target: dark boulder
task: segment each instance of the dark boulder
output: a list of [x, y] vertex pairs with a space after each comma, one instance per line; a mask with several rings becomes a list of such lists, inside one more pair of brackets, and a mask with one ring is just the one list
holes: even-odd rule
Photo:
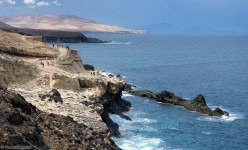
[[124, 87], [124, 91], [128, 92], [133, 90], [133, 88], [137, 88], [135, 87], [137, 86], [125, 83]]
[[111, 74], [109, 74], [108, 77], [113, 78], [111, 77], [115, 77]]
[[43, 100], [48, 99], [50, 101], [54, 101], [56, 103], [60, 102], [62, 104], [63, 103], [63, 99], [62, 99], [60, 94], [56, 89], [52, 89], [48, 94], [42, 95], [44, 94], [39, 94], [39, 96], [40, 100], [45, 101]]
[[1, 90], [0, 91], [0, 101], [2, 101], [2, 99], [5, 103], [9, 103], [15, 108], [19, 108], [23, 111], [29, 114], [31, 114], [31, 113], [36, 111], [36, 107], [29, 103], [25, 101], [25, 99], [19, 94], [15, 94], [17, 93], [10, 92], [5, 89]]
[[82, 65], [84, 66], [85, 70], [94, 71], [95, 70], [93, 65], [86, 64]]
[[12, 111], [14, 112], [10, 112], [7, 119], [10, 124], [15, 125], [19, 125], [23, 123], [23, 119], [19, 111]]
[[149, 98], [156, 99], [156, 95], [152, 92], [147, 90], [144, 90], [140, 91], [130, 91], [128, 92], [136, 96], [145, 97]]

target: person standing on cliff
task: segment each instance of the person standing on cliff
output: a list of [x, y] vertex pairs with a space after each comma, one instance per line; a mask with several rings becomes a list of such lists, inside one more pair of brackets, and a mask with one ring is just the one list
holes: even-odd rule
[[91, 78], [92, 76], [92, 71], [91, 73]]
[[95, 72], [93, 72], [93, 76], [95, 76]]

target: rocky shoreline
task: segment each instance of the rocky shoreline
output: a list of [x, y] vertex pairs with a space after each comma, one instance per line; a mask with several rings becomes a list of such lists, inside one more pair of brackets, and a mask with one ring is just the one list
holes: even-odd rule
[[[120, 138], [119, 125], [109, 118], [109, 113], [119, 115], [122, 119], [132, 120], [122, 112], [129, 111], [131, 103], [121, 98], [122, 91], [126, 91], [134, 95], [149, 98], [164, 103], [182, 106], [188, 110], [202, 113], [207, 115], [220, 117], [224, 115], [228, 116], [228, 113], [218, 108], [211, 110], [207, 105], [205, 99], [202, 95], [198, 95], [194, 100], [187, 100], [177, 96], [170, 92], [166, 91], [159, 93], [154, 93], [150, 91], [133, 91], [133, 86], [125, 83], [119, 76], [115, 78], [113, 76], [109, 78], [103, 76], [91, 65], [83, 64], [80, 56], [75, 53], [70, 53], [64, 48], [53, 48], [44, 44], [44, 43], [25, 38], [18, 34], [0, 31], [1, 36], [0, 41], [0, 112], [1, 119], [0, 124], [0, 145], [13, 146], [19, 145], [24, 146], [29, 146], [33, 149], [120, 149], [110, 137], [113, 136]], [[93, 70], [96, 74], [94, 75], [90, 74]], [[41, 62], [46, 63], [44, 67]]]
[[[130, 120], [130, 118], [124, 115], [122, 111], [128, 111], [132, 104], [120, 98], [125, 85], [124, 80], [107, 78], [99, 74], [98, 71], [90, 66], [90, 70], [86, 70], [83, 65], [80, 56], [76, 54], [66, 52], [66, 48], [52, 48], [43, 43], [27, 39], [17, 34], [0, 31], [1, 36], [0, 41], [0, 100], [0, 115], [3, 118], [0, 123], [1, 128], [0, 133], [0, 145], [11, 146], [29, 146], [33, 149], [119, 149], [110, 138], [112, 136], [121, 137], [118, 129], [118, 125], [109, 118], [109, 113], [120, 115], [122, 118]], [[95, 77], [91, 75], [92, 68], [96, 73]], [[44, 66], [40, 65], [42, 61], [46, 64]], [[52, 54], [53, 57], [48, 57]]]

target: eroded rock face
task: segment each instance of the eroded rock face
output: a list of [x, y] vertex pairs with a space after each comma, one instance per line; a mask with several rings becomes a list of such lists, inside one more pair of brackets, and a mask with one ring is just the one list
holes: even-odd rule
[[119, 128], [118, 124], [117, 124], [110, 119], [109, 114], [110, 113], [118, 115], [124, 119], [132, 121], [130, 120], [132, 119], [122, 113], [126, 111], [128, 111], [131, 107], [131, 103], [121, 98], [122, 92], [124, 89], [124, 85], [122, 84], [113, 84], [109, 83], [107, 92], [103, 95], [100, 101], [103, 105], [104, 107], [104, 111], [101, 115], [102, 119], [107, 125], [110, 131], [112, 136], [119, 137], [121, 137], [121, 135], [118, 129], [120, 129]]
[[3, 74], [0, 73], [0, 88], [7, 88], [6, 78], [5, 78]]
[[80, 88], [79, 80], [76, 78], [71, 78], [67, 76], [58, 74], [57, 73], [53, 73], [50, 77], [50, 87], [54, 88], [63, 89], [79, 90]]
[[39, 71], [32, 64], [25, 62], [22, 60], [12, 57], [8, 55], [4, 55], [6, 56], [0, 56], [0, 86], [3, 86], [1, 87], [6, 88], [8, 83], [14, 82], [25, 83], [35, 78]]
[[0, 94], [0, 145], [16, 146], [17, 145], [24, 146], [28, 146], [33, 149], [95, 149], [119, 149], [115, 144], [109, 137], [109, 134], [96, 132], [89, 128], [81, 124], [79, 124], [69, 117], [59, 116], [61, 115], [48, 114], [38, 110], [35, 106], [25, 101], [25, 99], [20, 94], [1, 89]]

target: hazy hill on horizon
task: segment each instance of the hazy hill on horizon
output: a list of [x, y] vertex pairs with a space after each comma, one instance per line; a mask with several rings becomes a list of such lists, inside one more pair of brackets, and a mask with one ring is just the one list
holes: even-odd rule
[[211, 27], [203, 26], [186, 27], [182, 27], [171, 24], [169, 24], [164, 22], [162, 23], [152, 24], [144, 25], [133, 27], [135, 29], [139, 29], [148, 31], [149, 33], [158, 34], [188, 34], [197, 35], [201, 34], [214, 35], [246, 35], [248, 34], [248, 30], [246, 29], [241, 30], [229, 29], [216, 29]]
[[8, 27], [13, 27], [5, 23], [0, 21], [0, 27], [5, 27], [3, 28]]
[[88, 33], [137, 33], [142, 34], [147, 32], [143, 30], [139, 30], [123, 28], [118, 26], [109, 25], [103, 24], [93, 21], [81, 18], [77, 16], [71, 15], [59, 15], [49, 14], [46, 14], [42, 15], [12, 15], [4, 16], [0, 17], [0, 21], [1, 21], [14, 27], [20, 28], [41, 29], [53, 30], [70, 31], [78, 31]]

